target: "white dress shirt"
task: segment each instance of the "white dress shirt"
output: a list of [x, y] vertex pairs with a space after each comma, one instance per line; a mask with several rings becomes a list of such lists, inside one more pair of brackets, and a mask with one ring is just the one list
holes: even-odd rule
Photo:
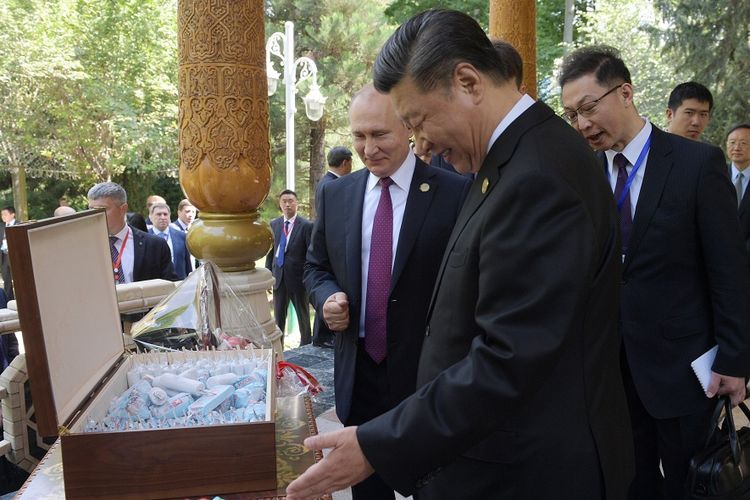
[[[623, 149], [622, 153], [628, 161], [627, 172], [630, 176], [632, 169], [643, 149], [652, 132], [652, 126], [648, 120], [644, 118], [644, 125], [639, 132], [629, 144]], [[642, 185], [648, 158], [650, 151], [645, 156], [634, 178], [630, 187], [630, 196], [631, 218], [634, 220], [640, 192]], [[604, 152], [607, 159], [609, 180], [613, 194], [617, 183], [618, 169], [613, 165], [613, 160], [618, 152], [613, 150], [608, 150]]]
[[516, 103], [496, 127], [489, 141], [487, 148], [487, 152], [489, 152], [494, 143], [515, 119], [516, 119], [535, 103], [534, 99], [527, 94], [524, 94]]
[[[160, 231], [154, 226], [151, 227], [152, 231], [157, 237], [165, 239], [169, 247], [172, 261], [174, 264], [174, 251], [170, 233], [169, 225], [165, 231]], [[164, 233], [165, 237], [160, 236]]]
[[[359, 322], [359, 336], [364, 338], [364, 331], [369, 261], [373, 224], [374, 218], [380, 198], [381, 190], [378, 177], [370, 173], [368, 177], [364, 200], [362, 217], [361, 252], [361, 306]], [[389, 188], [393, 208], [392, 265], [395, 260], [401, 226], [404, 216], [406, 203], [416, 164], [416, 156], [409, 151], [406, 158], [399, 168], [390, 177], [393, 182]]]
[[[134, 258], [134, 245], [132, 229], [126, 224], [122, 230], [116, 234], [117, 240], [114, 244], [116, 248], [121, 255], [121, 266], [125, 282], [128, 283], [133, 282]], [[123, 250], [122, 245], [126, 234], [129, 234]]]
[[[287, 253], [288, 249], [288, 243], [291, 237], [295, 224], [296, 218], [296, 214], [290, 219], [283, 218], [281, 230], [283, 233], [285, 224], [288, 220], [290, 222], [288, 231], [286, 239], [286, 243], [284, 249], [284, 253]], [[275, 256], [277, 259], [280, 245], [276, 249]]]

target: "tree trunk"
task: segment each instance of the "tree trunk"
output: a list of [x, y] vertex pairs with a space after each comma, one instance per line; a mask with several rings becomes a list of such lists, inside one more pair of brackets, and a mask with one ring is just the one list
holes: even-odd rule
[[25, 165], [18, 164], [11, 168], [10, 167], [14, 205], [17, 220], [22, 221], [28, 220], [28, 207], [26, 181]]
[[310, 212], [311, 218], [315, 219], [316, 215], [316, 205], [315, 194], [318, 183], [324, 173], [325, 167], [325, 144], [326, 116], [324, 115], [319, 121], [312, 124], [310, 130], [310, 165], [309, 188]]
[[563, 45], [563, 54], [567, 53], [573, 42], [573, 26], [575, 14], [575, 0], [565, 0], [564, 22]]

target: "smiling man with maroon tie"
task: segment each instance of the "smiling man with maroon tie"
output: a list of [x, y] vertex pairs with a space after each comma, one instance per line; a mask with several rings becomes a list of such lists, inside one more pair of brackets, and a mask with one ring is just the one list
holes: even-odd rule
[[[345, 425], [355, 425], [368, 421], [393, 407], [415, 390], [417, 364], [426, 326], [425, 318], [431, 292], [443, 252], [469, 185], [468, 179], [426, 165], [411, 152], [409, 144], [410, 131], [398, 120], [389, 97], [368, 85], [353, 97], [349, 115], [354, 148], [367, 168], [350, 174], [324, 186], [318, 201], [318, 215], [307, 260], [305, 282], [314, 303], [331, 329], [335, 333], [335, 379], [336, 413]], [[352, 488], [354, 500], [392, 498], [394, 492], [376, 474]]]

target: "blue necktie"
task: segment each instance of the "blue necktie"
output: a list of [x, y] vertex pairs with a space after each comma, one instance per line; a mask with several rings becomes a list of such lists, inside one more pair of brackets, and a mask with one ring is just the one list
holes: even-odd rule
[[282, 267], [284, 263], [285, 248], [287, 241], [287, 233], [288, 235], [290, 221], [284, 221], [284, 227], [282, 231], [281, 237], [278, 248], [278, 254], [276, 259], [276, 263], [278, 267]]
[[168, 238], [168, 237], [167, 233], [165, 233], [161, 232], [163, 233], [158, 233], [159, 236], [166, 241]]

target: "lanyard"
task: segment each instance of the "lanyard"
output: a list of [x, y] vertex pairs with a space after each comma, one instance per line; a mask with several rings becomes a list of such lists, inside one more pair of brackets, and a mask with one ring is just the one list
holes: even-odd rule
[[618, 212], [620, 211], [626, 196], [628, 196], [630, 188], [635, 178], [635, 176], [642, 164], [644, 159], [650, 148], [651, 137], [649, 136], [635, 163], [631, 172], [628, 176], [619, 199], [617, 201], [617, 206]]
[[122, 258], [125, 246], [129, 236], [130, 230], [128, 229], [124, 238], [123, 237], [123, 242], [120, 248], [117, 260], [113, 264], [113, 271], [117, 278], [122, 272], [122, 268], [121, 270], [120, 265]]

